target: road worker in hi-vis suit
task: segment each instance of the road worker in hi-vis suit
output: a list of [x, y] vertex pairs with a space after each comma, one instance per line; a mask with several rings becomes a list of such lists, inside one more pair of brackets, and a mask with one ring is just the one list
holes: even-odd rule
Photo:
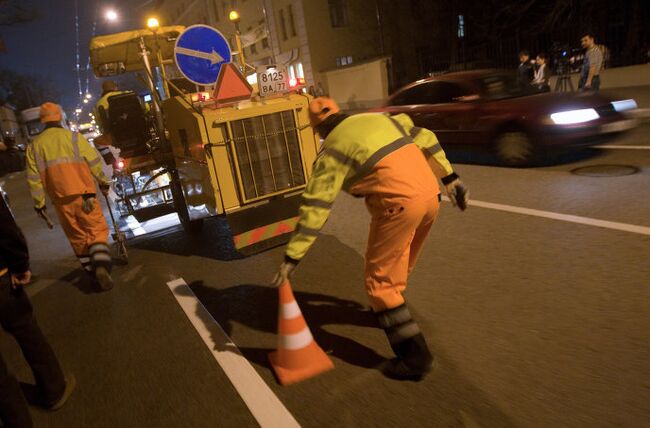
[[45, 196], [47, 194], [52, 202], [64, 231], [84, 270], [92, 274], [102, 289], [107, 290], [114, 286], [110, 273], [112, 265], [110, 251], [107, 244], [109, 229], [96, 196], [98, 183], [101, 191], [107, 194], [110, 187], [110, 182], [103, 173], [101, 160], [97, 152], [81, 134], [63, 128], [61, 107], [53, 103], [46, 103], [41, 106], [40, 114], [41, 120], [45, 125], [45, 129], [28, 148], [26, 157], [27, 165], [28, 182], [37, 213], [47, 220]]
[[343, 113], [332, 99], [320, 97], [312, 101], [309, 108], [311, 124], [324, 141], [303, 196], [297, 228], [286, 249], [285, 260], [274, 280], [278, 286], [286, 280], [314, 242], [327, 219], [337, 194], [342, 189], [355, 196], [364, 197], [366, 205], [372, 217], [365, 259], [365, 285], [370, 303], [380, 325], [385, 331], [396, 356], [385, 369], [386, 375], [400, 379], [420, 379], [431, 370], [434, 359], [417, 324], [412, 318], [403, 296], [409, 274], [414, 268], [417, 258], [439, 210], [440, 196], [439, 178], [453, 203], [464, 210], [468, 199], [468, 191], [454, 171], [436, 137], [431, 131], [416, 127], [407, 115], [401, 114], [393, 117], [380, 113], [368, 113], [349, 116]]

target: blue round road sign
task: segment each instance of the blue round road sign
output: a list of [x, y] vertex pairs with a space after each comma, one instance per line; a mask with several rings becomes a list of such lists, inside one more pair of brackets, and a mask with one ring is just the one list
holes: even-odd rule
[[223, 64], [231, 61], [231, 50], [225, 37], [217, 30], [211, 27], [204, 25], [194, 25], [189, 27], [178, 37], [175, 47], [175, 58], [178, 68], [187, 79], [199, 85], [209, 85], [214, 84], [217, 80], [222, 63]]

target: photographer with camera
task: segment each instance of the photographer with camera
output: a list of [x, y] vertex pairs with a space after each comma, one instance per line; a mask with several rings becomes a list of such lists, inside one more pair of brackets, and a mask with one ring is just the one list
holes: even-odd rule
[[581, 45], [586, 50], [581, 72], [578, 88], [583, 91], [589, 90], [598, 91], [600, 87], [600, 73], [603, 67], [603, 53], [595, 43], [593, 35], [588, 31], [581, 39]]

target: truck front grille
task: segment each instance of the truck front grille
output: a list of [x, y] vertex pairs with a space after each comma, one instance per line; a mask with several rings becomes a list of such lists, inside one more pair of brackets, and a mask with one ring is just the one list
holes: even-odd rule
[[292, 110], [279, 112], [230, 122], [231, 126], [240, 175], [246, 200], [251, 200], [305, 184], [298, 132]]

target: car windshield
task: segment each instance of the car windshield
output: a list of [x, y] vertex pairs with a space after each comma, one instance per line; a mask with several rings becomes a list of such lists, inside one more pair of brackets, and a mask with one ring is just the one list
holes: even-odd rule
[[502, 73], [504, 74], [494, 74], [478, 78], [477, 82], [481, 88], [485, 98], [491, 100], [496, 100], [519, 97], [530, 94], [526, 91], [518, 84], [515, 74]]

